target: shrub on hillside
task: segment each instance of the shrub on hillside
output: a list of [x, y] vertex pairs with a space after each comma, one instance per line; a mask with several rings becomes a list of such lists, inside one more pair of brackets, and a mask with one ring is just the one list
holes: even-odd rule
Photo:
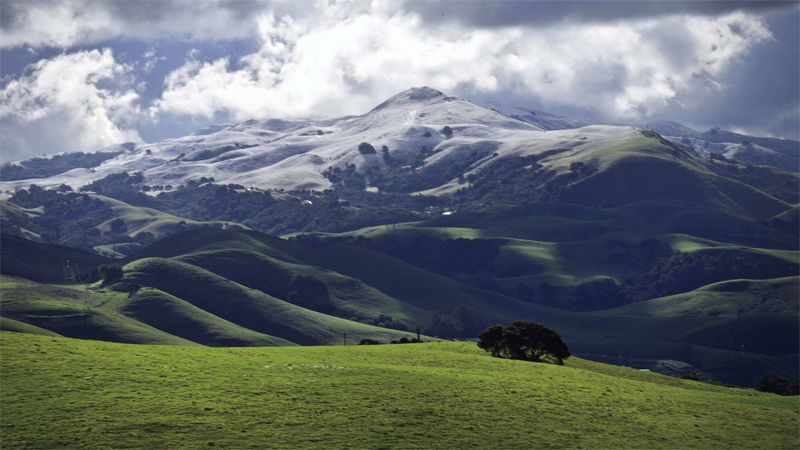
[[409, 339], [405, 337], [404, 337], [399, 340], [393, 340], [389, 343], [392, 344], [403, 344], [416, 343], [420, 343], [423, 341], [416, 339], [418, 338], [413, 338]]
[[359, 146], [358, 149], [360, 153], [365, 155], [368, 154], [375, 154], [377, 153], [374, 147], [370, 144], [366, 142], [362, 142]]

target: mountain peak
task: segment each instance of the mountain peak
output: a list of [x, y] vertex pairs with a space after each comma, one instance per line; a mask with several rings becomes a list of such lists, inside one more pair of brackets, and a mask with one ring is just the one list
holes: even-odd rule
[[401, 92], [390, 98], [374, 108], [373, 111], [383, 109], [391, 105], [426, 104], [438, 103], [452, 99], [454, 97], [447, 97], [444, 93], [426, 86], [421, 87], [414, 87]]

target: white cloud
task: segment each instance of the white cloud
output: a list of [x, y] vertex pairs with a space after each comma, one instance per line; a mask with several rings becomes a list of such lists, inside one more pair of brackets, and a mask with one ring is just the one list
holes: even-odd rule
[[155, 49], [151, 49], [146, 52], [142, 54], [141, 58], [144, 63], [142, 69], [145, 74], [149, 73], [155, 68], [156, 64], [160, 61], [166, 60], [168, 58], [161, 56], [157, 56]]
[[60, 54], [50, 59], [44, 59], [28, 67], [24, 75], [7, 83], [0, 92], [0, 120], [2, 124], [2, 151], [4, 161], [38, 154], [65, 151], [93, 151], [111, 144], [129, 141], [140, 141], [139, 134], [132, 128], [141, 114], [138, 104], [139, 96], [133, 89], [128, 88], [130, 67], [116, 62], [112, 53], [109, 49]]
[[772, 38], [768, 28], [758, 16], [740, 12], [715, 17], [677, 16], [588, 24], [563, 24], [551, 28], [499, 27], [474, 30], [455, 24], [432, 27], [413, 14], [402, 13], [377, 2], [372, 8], [319, 4], [301, 19], [263, 14], [258, 21], [261, 49], [234, 62], [226, 58], [208, 62], [190, 61], [167, 77], [163, 95], [150, 112], [209, 117], [224, 111], [238, 118], [315, 115], [332, 116], [361, 113], [399, 91], [412, 86], [427, 85], [451, 93], [476, 96], [498, 92], [514, 92], [539, 99], [544, 104], [560, 104], [585, 109], [613, 119], [636, 120], [657, 114], [674, 101], [695, 107], [698, 98], [724, 88], [721, 76], [756, 44]]

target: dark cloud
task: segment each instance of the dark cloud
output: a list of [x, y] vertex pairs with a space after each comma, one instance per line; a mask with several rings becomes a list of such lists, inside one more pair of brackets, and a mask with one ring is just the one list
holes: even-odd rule
[[737, 127], [757, 134], [764, 133], [795, 140], [800, 139], [800, 117], [797, 112], [800, 101], [800, 16], [796, 13], [790, 14], [772, 14], [767, 16], [767, 23], [776, 39], [748, 55], [744, 62], [724, 80], [726, 89], [715, 96], [699, 110], [695, 112], [676, 110], [674, 114], [690, 115], [692, 119], [708, 128], [715, 126], [732, 128]]
[[[141, 24], [165, 21], [173, 21], [177, 18], [199, 17], [221, 11], [228, 11], [241, 20], [246, 20], [256, 13], [270, 7], [271, 2], [254, 0], [216, 1], [154, 0], [118, 1], [97, 0], [87, 1], [69, 2], [80, 7], [75, 9], [79, 12], [89, 9], [103, 9], [128, 22]], [[27, 14], [30, 8], [38, 5], [54, 5], [58, 2], [30, 0], [3, 0], [0, 4], [0, 30], [9, 31], [23, 24]]]
[[446, 1], [409, 0], [404, 3], [406, 10], [417, 13], [426, 22], [435, 23], [446, 21], [455, 21], [469, 26], [484, 27], [511, 26], [539, 26], [555, 24], [562, 22], [603, 22], [681, 14], [713, 16], [740, 10], [754, 12], [767, 12], [773, 10], [796, 8], [798, 1], [547, 1]]
[[223, 39], [240, 38], [253, 35], [257, 26], [256, 17], [269, 9], [279, 13], [287, 13], [293, 11], [293, 5], [289, 3], [252, 0], [205, 0], [199, 1], [177, 0], [65, 1], [67, 2], [4, 0], [0, 2], [0, 31], [4, 36], [3, 48], [12, 48], [22, 46], [67, 48], [121, 37], [139, 39], [155, 39], [165, 37], [183, 39]]
[[[642, 121], [672, 120], [702, 131], [715, 127], [740, 130], [753, 135], [767, 135], [800, 141], [800, 41], [800, 17], [797, 12], [780, 11], [766, 14], [765, 20], [775, 39], [756, 47], [719, 81], [724, 87], [720, 90], [712, 88], [704, 76], [696, 76], [696, 85], [679, 94], [664, 110], [646, 118]], [[488, 100], [523, 107], [528, 107], [566, 116], [582, 117], [612, 123], [613, 119], [603, 115], [597, 110], [582, 108], [567, 104], [546, 104], [538, 97], [522, 90], [486, 94], [465, 89], [459, 94], [471, 97], [477, 101]], [[663, 45], [658, 45], [667, 53], [677, 53], [688, 44], [677, 37], [675, 43], [667, 36], [663, 36]], [[615, 83], [605, 86], [599, 86], [600, 89], [619, 89]]]

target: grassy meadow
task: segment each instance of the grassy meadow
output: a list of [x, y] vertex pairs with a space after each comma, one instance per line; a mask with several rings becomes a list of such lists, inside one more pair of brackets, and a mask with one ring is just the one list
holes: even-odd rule
[[491, 358], [472, 342], [342, 347], [222, 348], [129, 345], [2, 332], [2, 443], [3, 449], [62, 448], [643, 448], [796, 448], [800, 443], [800, 418], [797, 398], [761, 393], [748, 389], [726, 388], [572, 358], [563, 366]]

